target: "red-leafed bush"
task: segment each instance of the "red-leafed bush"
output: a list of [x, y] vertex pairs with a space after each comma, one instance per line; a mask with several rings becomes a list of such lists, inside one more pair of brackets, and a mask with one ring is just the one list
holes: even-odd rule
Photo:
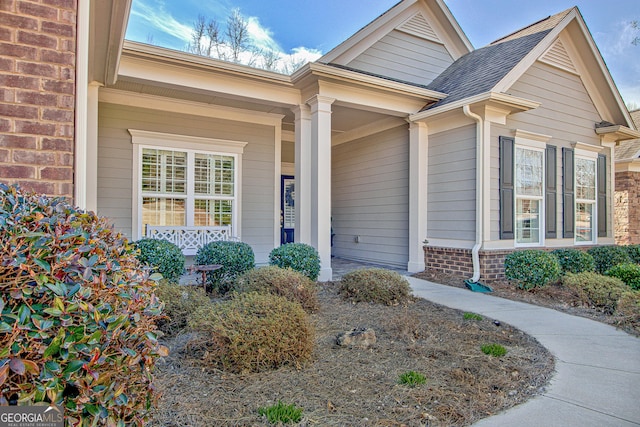
[[161, 304], [154, 295], [155, 284], [135, 257], [136, 251], [123, 236], [113, 231], [105, 219], [76, 209], [62, 198], [53, 199], [24, 193], [17, 188], [0, 185], [0, 405], [15, 400], [22, 403], [52, 402], [64, 406], [66, 424], [72, 426], [142, 426], [153, 401], [152, 372], [156, 359], [167, 351], [157, 343], [155, 321], [161, 313]]

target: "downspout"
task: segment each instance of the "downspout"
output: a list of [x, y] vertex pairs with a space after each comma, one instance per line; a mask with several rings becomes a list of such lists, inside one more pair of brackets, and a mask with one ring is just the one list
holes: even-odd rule
[[469, 280], [473, 283], [477, 283], [480, 277], [480, 272], [479, 251], [482, 245], [483, 239], [483, 213], [484, 209], [483, 202], [483, 196], [484, 184], [482, 180], [482, 163], [484, 147], [483, 134], [483, 120], [479, 115], [472, 113], [468, 104], [463, 106], [463, 111], [466, 116], [476, 121], [476, 242], [472, 250], [473, 273], [473, 277]]

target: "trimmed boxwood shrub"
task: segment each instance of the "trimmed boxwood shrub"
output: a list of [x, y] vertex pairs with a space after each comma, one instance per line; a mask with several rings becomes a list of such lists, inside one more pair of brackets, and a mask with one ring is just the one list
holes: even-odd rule
[[136, 258], [136, 250], [121, 234], [114, 232], [107, 220], [75, 208], [62, 198], [53, 199], [23, 192], [17, 188], [0, 184], [0, 385], [0, 406], [14, 399], [29, 406], [41, 402], [60, 404], [64, 408], [66, 425], [80, 426], [107, 425], [143, 426], [156, 395], [152, 386], [154, 364], [158, 357], [166, 354], [166, 349], [157, 343], [155, 322], [161, 314], [161, 304], [154, 294], [156, 286], [141, 263]]
[[404, 304], [412, 300], [410, 285], [406, 279], [398, 273], [394, 271], [378, 268], [364, 268], [347, 273], [341, 278], [339, 292], [343, 298], [355, 302], [369, 302], [389, 305]]
[[307, 314], [297, 302], [288, 301], [286, 298], [270, 294], [244, 293], [235, 295], [233, 299], [202, 307], [190, 318], [189, 326], [200, 334], [189, 342], [188, 348], [197, 355], [201, 355], [206, 364], [234, 372], [257, 372], [274, 369], [287, 364], [298, 366], [311, 359], [314, 346], [314, 331]]
[[640, 264], [640, 245], [636, 244], [637, 245], [630, 245], [624, 246], [624, 248], [627, 252], [632, 262], [637, 263], [635, 264]]
[[538, 287], [542, 287], [549, 283], [559, 279], [561, 271], [560, 264], [555, 256], [545, 251], [539, 250], [523, 250], [509, 253], [505, 259], [505, 277], [509, 280], [516, 283], [519, 288], [528, 290]]
[[317, 292], [315, 282], [313, 282], [306, 276], [301, 273], [288, 268], [284, 269], [276, 266], [267, 266], [251, 270], [238, 277], [233, 286], [232, 290], [238, 292], [248, 292], [269, 293], [287, 298], [288, 300], [299, 302], [307, 312], [313, 312], [318, 309]]
[[558, 249], [551, 252], [558, 260], [563, 274], [569, 273], [593, 272], [595, 269], [595, 262], [593, 258], [589, 253], [576, 249]]
[[635, 290], [640, 290], [640, 265], [632, 263], [626, 263], [622, 264], [619, 264], [613, 267], [606, 272], [606, 276], [615, 277], [621, 280], [628, 286]]
[[609, 314], [613, 313], [616, 309], [619, 298], [625, 293], [629, 291], [628, 287], [619, 279], [605, 276], [592, 272], [577, 273], [579, 274], [568, 273], [562, 278], [563, 285], [577, 293], [582, 303], [600, 308]]
[[618, 318], [618, 322], [623, 325], [628, 325], [632, 327], [637, 331], [640, 332], [640, 292], [627, 292], [620, 297], [617, 305], [616, 314]]
[[214, 264], [223, 265], [220, 269], [206, 273], [207, 285], [207, 290], [217, 292], [221, 294], [226, 294], [238, 276], [254, 268], [255, 264], [255, 258], [254, 253], [250, 245], [242, 242], [226, 241], [217, 241], [207, 244], [198, 250], [195, 259], [195, 263], [199, 265], [205, 265]]
[[164, 303], [164, 316], [158, 323], [159, 329], [168, 336], [176, 335], [187, 327], [189, 317], [203, 305], [211, 304], [211, 300], [206, 295], [202, 287], [184, 286], [173, 283], [163, 279], [158, 284], [156, 291], [157, 296]]
[[596, 246], [588, 250], [588, 253], [594, 258], [595, 264], [595, 271], [600, 274], [604, 274], [611, 268], [619, 264], [631, 262], [628, 252], [622, 246]]
[[135, 246], [140, 252], [137, 258], [143, 263], [152, 267], [154, 271], [158, 272], [167, 280], [177, 282], [184, 271], [185, 261], [185, 257], [179, 247], [172, 243], [166, 240], [144, 238], [134, 243]]
[[313, 281], [317, 280], [320, 270], [320, 260], [318, 252], [312, 246], [302, 243], [288, 243], [277, 248], [274, 248], [269, 255], [269, 260], [270, 264], [283, 268], [290, 268], [296, 271], [300, 272], [308, 277]]

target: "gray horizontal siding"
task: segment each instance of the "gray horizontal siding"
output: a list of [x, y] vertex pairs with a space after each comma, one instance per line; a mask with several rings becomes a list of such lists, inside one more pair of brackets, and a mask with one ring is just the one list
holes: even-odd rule
[[463, 127], [435, 134], [429, 135], [428, 148], [428, 167], [427, 227], [427, 234], [428, 238], [460, 240], [475, 240], [475, 170], [476, 166], [475, 155], [475, 125], [468, 125]]
[[395, 30], [385, 36], [347, 65], [353, 68], [382, 75], [393, 78], [424, 85], [428, 84], [433, 80], [454, 61], [443, 45], [433, 42], [402, 32]]
[[[333, 250], [334, 255], [351, 259], [383, 264], [406, 267], [408, 260], [408, 131], [405, 125], [384, 132], [334, 147], [332, 155], [332, 224], [335, 235]], [[360, 236], [360, 243], [355, 243], [355, 236]]]
[[242, 223], [242, 240], [251, 245], [255, 253], [257, 262], [265, 262], [274, 245], [274, 191], [275, 171], [274, 167], [275, 151], [273, 128], [230, 121], [171, 113], [99, 103], [98, 156], [98, 214], [109, 217], [116, 228], [128, 236], [132, 236], [132, 194], [133, 148], [130, 135], [126, 129], [134, 129], [219, 139], [234, 140], [248, 142], [243, 154], [242, 201], [242, 211], [240, 215]]
[[[572, 143], [579, 142], [600, 146], [599, 138], [594, 131], [594, 124], [602, 120], [579, 76], [537, 61], [509, 90], [509, 94], [541, 102], [542, 105], [536, 109], [508, 117], [506, 126], [492, 124], [491, 141], [491, 240], [499, 240], [499, 135], [512, 136], [515, 128], [552, 136], [548, 144], [557, 146], [557, 218], [558, 237], [562, 236], [562, 209], [561, 190], [562, 174], [561, 147], [571, 147]], [[611, 155], [608, 150], [602, 150], [602, 154]], [[610, 189], [610, 179], [607, 184]]]

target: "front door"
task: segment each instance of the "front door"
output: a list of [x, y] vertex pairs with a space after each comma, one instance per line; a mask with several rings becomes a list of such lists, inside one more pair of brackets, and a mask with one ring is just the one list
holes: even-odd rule
[[294, 176], [288, 175], [281, 175], [281, 244], [284, 244], [294, 242], [295, 212], [295, 181]]

